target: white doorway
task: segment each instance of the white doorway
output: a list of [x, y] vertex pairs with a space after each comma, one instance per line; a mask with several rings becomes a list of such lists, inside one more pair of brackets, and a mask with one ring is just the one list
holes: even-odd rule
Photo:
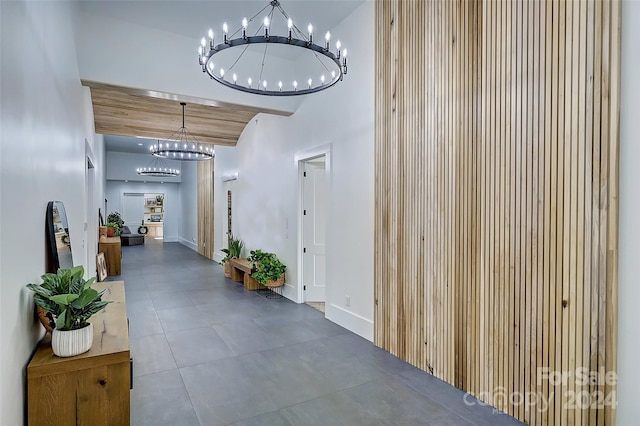
[[144, 215], [144, 209], [145, 201], [144, 194], [134, 193], [125, 193], [123, 196], [123, 200], [122, 204], [123, 208], [122, 219], [124, 220], [124, 224], [128, 226], [132, 233], [136, 233], [138, 227], [143, 223]]
[[327, 167], [325, 154], [317, 157], [302, 161], [301, 193], [302, 197], [302, 210], [300, 219], [302, 231], [302, 274], [303, 296], [305, 302], [324, 302], [326, 289], [326, 188], [327, 182], [326, 173]]

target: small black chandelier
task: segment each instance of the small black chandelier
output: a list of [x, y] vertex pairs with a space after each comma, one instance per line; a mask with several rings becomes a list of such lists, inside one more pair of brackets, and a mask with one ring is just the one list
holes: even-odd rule
[[[216, 45], [214, 41], [214, 31], [209, 29], [208, 40], [203, 36], [199, 50], [199, 63], [203, 71], [216, 81], [230, 88], [244, 92], [261, 95], [276, 96], [291, 96], [315, 93], [333, 86], [347, 74], [347, 48], [343, 49], [339, 40], [335, 44], [335, 53], [330, 50], [331, 33], [327, 31], [324, 46], [313, 43], [313, 24], [308, 25], [306, 34], [299, 29], [277, 0], [273, 0], [251, 18], [243, 18], [241, 27], [229, 36], [228, 23], [223, 23], [223, 42]], [[319, 78], [315, 80], [309, 76], [305, 76], [300, 80], [295, 79], [286, 83], [281, 80], [269, 82], [263, 75], [269, 45], [278, 45], [305, 49], [311, 52], [321, 65]], [[249, 46], [264, 44], [264, 51], [260, 70], [255, 70], [255, 75], [238, 75], [235, 71], [235, 66], [241, 66], [243, 56]], [[231, 48], [237, 48], [241, 52], [227, 69], [216, 65], [213, 60], [215, 55]], [[270, 30], [274, 23], [274, 13], [276, 9], [286, 21], [288, 32], [286, 36], [272, 34]], [[270, 6], [271, 10], [267, 12], [253, 36], [248, 35], [249, 25]], [[241, 37], [231, 38], [240, 33]]]
[[169, 167], [163, 159], [159, 157], [154, 157], [153, 161], [149, 166], [145, 167], [141, 167], [136, 169], [137, 174], [142, 176], [163, 177], [177, 177], [181, 174], [179, 169]]
[[150, 146], [150, 152], [153, 156], [161, 158], [188, 161], [195, 161], [208, 160], [214, 157], [215, 153], [213, 146], [199, 144], [194, 137], [190, 135], [185, 126], [185, 109], [186, 103], [181, 102], [182, 108], [182, 126], [172, 134], [162, 143], [159, 139], [157, 143]]

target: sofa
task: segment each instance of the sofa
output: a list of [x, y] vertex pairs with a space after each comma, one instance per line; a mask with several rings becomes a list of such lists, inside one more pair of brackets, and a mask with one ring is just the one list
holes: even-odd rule
[[143, 234], [137, 234], [132, 233], [128, 226], [123, 226], [120, 232], [121, 243], [123, 247], [124, 246], [143, 245], [145, 238]]

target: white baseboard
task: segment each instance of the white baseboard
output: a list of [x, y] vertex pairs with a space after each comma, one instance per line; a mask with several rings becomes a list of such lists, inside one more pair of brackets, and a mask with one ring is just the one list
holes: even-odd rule
[[214, 251], [213, 258], [214, 261], [218, 263], [221, 263], [222, 259], [225, 257], [224, 253], [220, 252], [218, 252]]
[[370, 341], [373, 341], [373, 321], [365, 318], [352, 312], [348, 311], [337, 305], [327, 303], [325, 309], [325, 314], [326, 318], [364, 338]]
[[297, 298], [297, 288], [285, 282], [285, 284], [283, 290], [283, 296], [288, 299], [293, 301], [294, 302], [298, 303]]
[[187, 247], [197, 252], [198, 251], [198, 247], [197, 244], [196, 244], [191, 241], [185, 239], [181, 237], [178, 237], [176, 241]]
[[173, 236], [164, 236], [163, 239], [164, 242], [177, 242], [179, 241], [179, 237]]

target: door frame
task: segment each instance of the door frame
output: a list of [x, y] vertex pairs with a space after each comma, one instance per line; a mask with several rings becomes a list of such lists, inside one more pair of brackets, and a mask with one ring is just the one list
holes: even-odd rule
[[298, 172], [298, 201], [297, 224], [297, 246], [298, 250], [297, 261], [297, 303], [304, 303], [303, 276], [303, 249], [304, 245], [303, 236], [303, 223], [302, 219], [304, 207], [303, 204], [303, 181], [304, 163], [309, 160], [323, 156], [325, 156], [325, 176], [327, 189], [331, 181], [331, 144], [325, 144], [299, 152], [294, 155], [294, 159]]

